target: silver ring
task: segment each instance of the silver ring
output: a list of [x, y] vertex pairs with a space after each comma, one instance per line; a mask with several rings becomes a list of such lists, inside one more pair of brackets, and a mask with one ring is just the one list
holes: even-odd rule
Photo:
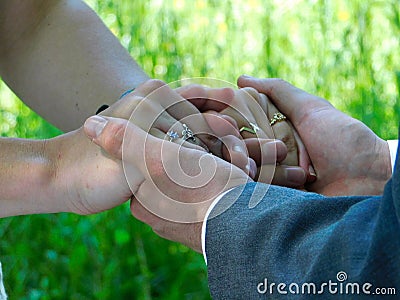
[[167, 132], [167, 136], [169, 137], [169, 141], [172, 142], [176, 139], [179, 138], [179, 134], [176, 132], [172, 130], [171, 130]]
[[257, 134], [257, 130], [258, 131], [260, 130], [259, 126], [251, 122], [249, 122], [249, 124], [251, 127], [251, 128], [244, 126], [240, 128], [239, 132], [246, 131], [253, 134]]
[[192, 131], [186, 124], [182, 124], [182, 125], [184, 129], [182, 132], [182, 136], [185, 141], [187, 140], [191, 140], [193, 142], [197, 141], [196, 140], [196, 139]]
[[259, 126], [256, 124], [249, 122], [250, 125], [255, 133], [260, 130]]

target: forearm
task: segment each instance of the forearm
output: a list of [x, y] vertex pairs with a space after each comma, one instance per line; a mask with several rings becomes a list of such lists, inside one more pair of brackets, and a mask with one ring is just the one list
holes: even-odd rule
[[[110, 104], [116, 100], [123, 91], [135, 87], [149, 78], [135, 62], [94, 12], [85, 4], [79, 0], [49, 1], [22, 1], [23, 5], [17, 1], [5, 1], [0, 24], [0, 71], [4, 81], [13, 89], [20, 98], [45, 118], [63, 130], [67, 131], [78, 128], [88, 116], [94, 114], [97, 108], [103, 104]], [[19, 37], [9, 36], [9, 31]]]
[[91, 214], [112, 208], [126, 201], [131, 196], [131, 192], [124, 176], [121, 163], [104, 155], [101, 149], [87, 138], [82, 128], [47, 140], [28, 140], [5, 138], [0, 138], [0, 217], [19, 215], [43, 213], [70, 212], [81, 214]]
[[55, 167], [51, 158], [46, 151], [46, 141], [25, 140], [10, 138], [0, 138], [0, 217], [27, 214], [52, 212], [59, 211], [60, 207], [59, 198], [52, 194], [52, 187], [55, 177]]

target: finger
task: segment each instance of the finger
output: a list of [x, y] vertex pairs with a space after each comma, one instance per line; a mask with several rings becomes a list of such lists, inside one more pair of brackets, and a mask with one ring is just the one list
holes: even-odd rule
[[211, 88], [199, 85], [189, 85], [175, 89], [176, 92], [189, 101], [194, 105], [202, 112], [213, 110], [219, 112], [224, 109], [228, 107], [233, 100], [234, 96], [234, 91], [230, 88]]
[[307, 177], [307, 183], [312, 183], [316, 181], [317, 180], [317, 176], [308, 153], [303, 142], [302, 141], [296, 130], [293, 131], [298, 147], [299, 165], [304, 170], [305, 170]]
[[[176, 153], [179, 151], [179, 146], [173, 143], [167, 143], [147, 133], [132, 123], [124, 119], [99, 116], [93, 116], [86, 120], [84, 126], [84, 130], [89, 138], [103, 149], [110, 155], [118, 159], [123, 159], [135, 168], [138, 168], [143, 175], [148, 174], [148, 162], [152, 163], [152, 169], [163, 169], [161, 158], [162, 147], [165, 152]], [[123, 154], [123, 149], [129, 149], [129, 151]]]
[[171, 139], [165, 132], [155, 128], [152, 128], [149, 133], [154, 136], [160, 139], [180, 145], [186, 148], [188, 148], [201, 151], [209, 152], [207, 147], [198, 139], [197, 138], [195, 142], [190, 142], [186, 140], [181, 138]]
[[214, 111], [208, 111], [203, 114], [203, 115], [206, 121], [212, 130], [216, 135], [217, 137], [221, 137], [229, 135], [233, 135], [239, 138], [241, 136], [236, 122], [232, 117], [225, 115], [219, 113]]
[[268, 111], [268, 107], [267, 103], [271, 101], [263, 94], [254, 89], [249, 87], [239, 89], [246, 93], [250, 96], [248, 102], [248, 108], [250, 112], [253, 117], [255, 122], [269, 138], [273, 138], [273, 133], [269, 124], [269, 120], [267, 115]]
[[272, 179], [272, 184], [277, 185], [294, 188], [299, 188], [303, 187], [306, 181], [306, 174], [304, 170], [302, 168], [298, 167], [279, 165], [280, 166], [276, 166], [276, 168], [273, 180]]
[[138, 86], [130, 95], [136, 95], [141, 97], [145, 97], [157, 90], [164, 87], [167, 87], [167, 84], [161, 80], [155, 79], [150, 79], [143, 83]]
[[254, 178], [257, 170], [256, 165], [253, 159], [249, 157], [247, 153], [247, 149], [246, 145], [244, 141], [234, 136], [230, 135], [231, 136], [226, 136], [221, 138], [223, 145], [223, 151], [222, 151], [224, 159], [230, 162], [242, 170], [248, 175], [252, 178]]
[[[150, 80], [135, 90], [136, 95], [140, 95], [145, 97], [133, 114], [132, 116], [133, 120], [141, 115], [152, 116], [152, 118], [147, 118], [151, 124], [158, 116], [153, 115], [158, 113], [164, 116], [169, 122], [165, 123], [167, 127], [171, 127], [171, 123], [179, 120], [180, 124], [185, 123], [193, 132], [196, 137], [196, 143], [204, 148], [208, 149], [220, 157], [221, 153], [221, 145], [219, 140], [213, 137], [212, 130], [194, 105], [182, 97], [163, 82], [159, 80]], [[158, 110], [154, 111], [145, 108], [148, 106], [153, 106], [156, 102], [160, 107]], [[177, 132], [183, 132], [182, 128]], [[166, 128], [162, 129], [167, 132]]]
[[249, 86], [265, 94], [271, 99], [281, 112], [287, 116], [293, 123], [296, 127], [311, 108], [324, 107], [331, 106], [326, 100], [312, 95], [296, 87], [281, 79], [260, 79], [244, 75], [238, 78], [238, 84], [240, 87]]
[[285, 144], [281, 141], [278, 140], [266, 139], [250, 138], [243, 140], [246, 144], [249, 155], [255, 162], [257, 166], [269, 164], [273, 164], [274, 165], [284, 160], [287, 154], [287, 149]]
[[[118, 101], [118, 105], [113, 105], [108, 108], [101, 113], [101, 115], [110, 116], [117, 116], [124, 119], [130, 119], [133, 112], [134, 112], [138, 105], [143, 105], [142, 99], [157, 90], [166, 85], [162, 80], [151, 79], [138, 86], [135, 90], [128, 94]], [[154, 116], [148, 116], [148, 120], [154, 120]], [[163, 110], [160, 110], [156, 113], [159, 113]], [[141, 109], [145, 109], [142, 106]], [[150, 105], [152, 104], [148, 103]]]
[[266, 116], [262, 108], [259, 104], [257, 100], [253, 98], [252, 94], [248, 93], [246, 89], [242, 89], [235, 92], [235, 99], [232, 103], [230, 107], [220, 113], [228, 115], [235, 119], [240, 129], [240, 132], [243, 138], [251, 138], [255, 137], [264, 138], [272, 138], [272, 135], [268, 136], [264, 129], [268, 121]]
[[[288, 165], [298, 166], [299, 163], [298, 158], [298, 150], [296, 141], [295, 137], [293, 133], [294, 129], [288, 120], [279, 121], [272, 125], [267, 125], [272, 129], [274, 133], [274, 138], [278, 139], [284, 142], [288, 150], [286, 158], [281, 163]], [[268, 116], [270, 120], [273, 119], [274, 115], [279, 112], [273, 103], [269, 101], [267, 105], [268, 107]]]
[[118, 119], [112, 122], [109, 122], [109, 117], [105, 117], [96, 115], [88, 118], [84, 124], [84, 131], [87, 136], [95, 143], [105, 150], [110, 155], [117, 159], [122, 159], [122, 146], [125, 129], [128, 123], [128, 121], [122, 119]]

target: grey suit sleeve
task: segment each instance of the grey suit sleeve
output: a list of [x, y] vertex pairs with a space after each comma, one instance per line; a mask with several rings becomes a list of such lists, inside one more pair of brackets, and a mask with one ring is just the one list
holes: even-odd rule
[[[215, 209], [223, 207], [232, 202], [230, 208], [207, 221], [206, 248], [210, 291], [214, 299], [255, 299], [259, 298], [280, 299], [282, 294], [276, 289], [279, 283], [285, 284], [286, 297], [297, 299], [303, 298], [308, 299], [311, 294], [323, 293], [323, 299], [338, 299], [340, 285], [350, 293], [357, 287], [351, 283], [358, 283], [361, 290], [364, 283], [372, 284], [365, 289], [372, 294], [379, 287], [389, 288], [394, 287], [398, 298], [400, 293], [400, 163], [396, 163], [395, 171], [391, 180], [386, 184], [384, 196], [366, 197], [326, 197], [285, 188], [256, 183], [247, 184], [244, 189], [233, 190], [220, 201]], [[251, 197], [257, 197], [262, 201], [255, 207], [250, 209], [248, 204]], [[351, 299], [357, 299], [365, 294], [361, 291], [352, 294]], [[331, 281], [333, 290], [338, 289], [335, 295], [328, 290], [328, 282]], [[309, 284], [305, 286], [305, 293], [302, 294], [302, 284]], [[296, 285], [300, 288], [297, 294]], [[288, 290], [291, 283], [292, 291]]]

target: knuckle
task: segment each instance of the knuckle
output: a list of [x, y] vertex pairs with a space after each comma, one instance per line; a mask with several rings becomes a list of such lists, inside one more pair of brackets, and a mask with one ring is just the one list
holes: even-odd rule
[[122, 144], [124, 136], [125, 130], [125, 125], [123, 124], [109, 123], [106, 129], [107, 129], [103, 138], [104, 149], [111, 154], [118, 155], [121, 151]]
[[151, 79], [147, 81], [144, 84], [145, 87], [150, 88], [156, 89], [161, 87], [167, 84], [163, 81], [158, 79]]
[[277, 78], [273, 79], [274, 86], [281, 88], [286, 88], [290, 86], [291, 86], [291, 84], [285, 80], [281, 78]]
[[158, 79], [150, 79], [140, 85], [135, 91], [136, 95], [147, 96], [151, 93], [164, 86], [166, 86], [166, 83]]
[[254, 95], [258, 95], [258, 91], [255, 88], [251, 87], [244, 87], [240, 89], [246, 92], [254, 97]]

